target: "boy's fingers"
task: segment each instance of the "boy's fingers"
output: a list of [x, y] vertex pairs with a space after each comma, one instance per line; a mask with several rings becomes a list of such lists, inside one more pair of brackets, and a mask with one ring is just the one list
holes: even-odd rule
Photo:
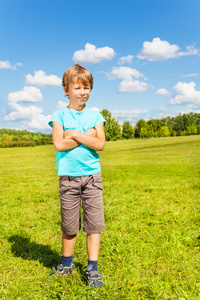
[[94, 128], [90, 128], [86, 133], [86, 134], [91, 136], [96, 137], [96, 129]]
[[70, 138], [72, 133], [72, 130], [65, 130], [63, 133], [64, 138]]

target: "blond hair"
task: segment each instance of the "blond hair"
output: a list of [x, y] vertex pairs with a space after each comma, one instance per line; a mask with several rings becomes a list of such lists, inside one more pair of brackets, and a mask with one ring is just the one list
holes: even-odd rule
[[62, 86], [64, 86], [66, 91], [68, 91], [69, 87], [70, 84], [74, 82], [73, 81], [75, 77], [85, 85], [90, 85], [90, 89], [92, 90], [93, 86], [93, 77], [91, 73], [85, 68], [79, 64], [75, 64], [75, 65], [67, 69], [63, 75], [62, 82]]

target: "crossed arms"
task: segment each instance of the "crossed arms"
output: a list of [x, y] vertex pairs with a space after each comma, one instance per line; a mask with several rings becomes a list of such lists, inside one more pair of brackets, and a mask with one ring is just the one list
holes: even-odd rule
[[103, 123], [98, 124], [95, 128], [92, 128], [87, 131], [88, 132], [82, 133], [76, 130], [69, 130], [63, 131], [63, 127], [60, 123], [54, 122], [53, 123], [53, 130], [52, 135], [54, 147], [55, 147], [56, 151], [60, 152], [69, 150], [74, 148], [80, 145], [81, 144], [83, 144], [88, 147], [98, 151], [102, 151], [105, 145], [105, 135], [103, 125]]

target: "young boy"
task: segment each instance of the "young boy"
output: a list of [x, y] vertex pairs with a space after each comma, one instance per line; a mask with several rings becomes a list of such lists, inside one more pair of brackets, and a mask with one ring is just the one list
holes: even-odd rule
[[86, 270], [86, 276], [91, 287], [100, 287], [103, 283], [102, 279], [97, 267], [100, 244], [100, 233], [105, 229], [103, 208], [102, 189], [102, 180], [100, 170], [99, 157], [96, 151], [103, 150], [105, 143], [104, 125], [105, 121], [102, 115], [98, 112], [90, 109], [86, 107], [86, 103], [89, 98], [93, 85], [93, 78], [91, 73], [81, 65], [77, 64], [67, 69], [63, 76], [62, 83], [66, 95], [69, 99], [69, 103], [67, 107], [55, 111], [49, 124], [53, 129], [52, 135], [53, 139], [53, 143], [56, 150], [57, 170], [59, 177], [59, 186], [61, 209], [61, 218], [62, 240], [63, 251], [62, 262], [57, 268], [52, 270], [59, 276], [65, 276], [73, 271], [75, 267], [73, 263], [73, 253], [76, 240], [76, 235], [81, 228], [80, 211], [80, 204], [81, 198], [84, 215], [83, 220], [84, 224], [83, 229], [87, 233], [86, 240], [88, 259], [88, 264]]

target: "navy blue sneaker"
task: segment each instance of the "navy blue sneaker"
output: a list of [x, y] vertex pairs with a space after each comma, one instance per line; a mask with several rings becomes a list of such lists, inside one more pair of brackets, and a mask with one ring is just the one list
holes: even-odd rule
[[92, 270], [92, 265], [88, 265], [90, 266], [87, 266], [85, 275], [86, 275], [87, 280], [89, 285], [91, 286], [89, 287], [101, 287], [104, 283], [102, 279], [102, 277], [99, 271], [96, 271]]
[[52, 276], [55, 275], [56, 277], [60, 277], [61, 276], [66, 277], [68, 274], [73, 273], [74, 273], [75, 267], [76, 266], [72, 263], [70, 267], [65, 267], [61, 264], [57, 266], [57, 271], [54, 266], [52, 269], [53, 272], [50, 274], [49, 278], [52, 279]]

